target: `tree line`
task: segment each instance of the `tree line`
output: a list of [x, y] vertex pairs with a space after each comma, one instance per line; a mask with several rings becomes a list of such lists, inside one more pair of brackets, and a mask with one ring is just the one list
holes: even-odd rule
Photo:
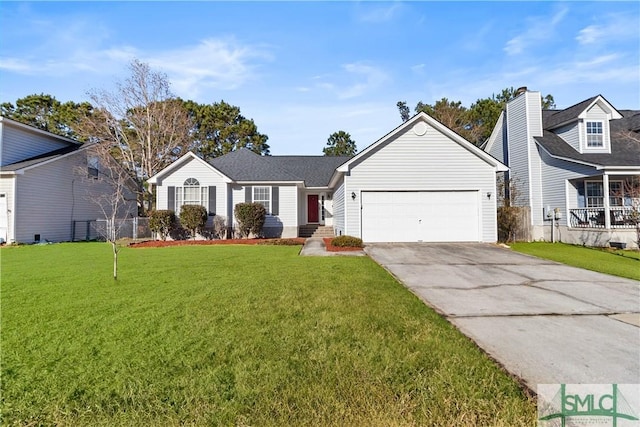
[[[479, 99], [468, 107], [464, 106], [461, 101], [452, 101], [445, 97], [432, 104], [426, 104], [419, 100], [414, 110], [416, 114], [423, 111], [466, 139], [476, 145], [480, 145], [488, 139], [502, 111], [508, 102], [517, 96], [518, 90], [512, 87], [503, 89], [498, 93], [486, 98]], [[406, 101], [399, 101], [396, 105], [402, 119], [405, 123], [411, 116], [411, 111]], [[542, 109], [555, 109], [555, 102], [553, 96], [549, 94], [542, 98]]]

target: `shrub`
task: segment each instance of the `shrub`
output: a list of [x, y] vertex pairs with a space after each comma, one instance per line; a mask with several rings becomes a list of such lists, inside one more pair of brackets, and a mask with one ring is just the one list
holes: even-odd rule
[[331, 242], [332, 246], [341, 247], [363, 247], [363, 241], [359, 238], [351, 236], [345, 235], [341, 235], [343, 236], [338, 236], [332, 239]]
[[213, 219], [213, 231], [216, 238], [221, 239], [225, 236], [226, 236], [227, 226], [227, 222], [225, 217], [223, 216], [216, 215]]
[[177, 224], [176, 217], [174, 211], [170, 210], [155, 210], [150, 212], [149, 219], [149, 226], [152, 231], [160, 235], [161, 240], [165, 241], [167, 237], [175, 228]]
[[238, 231], [243, 238], [247, 237], [251, 234], [258, 237], [261, 233], [264, 225], [266, 215], [266, 211], [263, 205], [259, 203], [240, 203], [235, 206], [234, 211], [235, 216], [238, 222]]
[[208, 217], [207, 210], [203, 206], [197, 205], [182, 205], [180, 213], [180, 222], [183, 227], [190, 230], [192, 238], [195, 239], [196, 233], [205, 227]]

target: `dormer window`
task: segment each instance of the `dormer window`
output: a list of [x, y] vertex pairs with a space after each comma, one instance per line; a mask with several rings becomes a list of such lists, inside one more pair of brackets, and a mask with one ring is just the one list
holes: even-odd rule
[[604, 147], [603, 122], [599, 121], [587, 121], [586, 124], [587, 146], [589, 148], [600, 148]]

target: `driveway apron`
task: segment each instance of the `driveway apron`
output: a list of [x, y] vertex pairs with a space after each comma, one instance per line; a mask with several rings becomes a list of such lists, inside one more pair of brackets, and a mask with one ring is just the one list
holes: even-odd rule
[[513, 252], [495, 245], [447, 243], [439, 244], [396, 244], [368, 244], [366, 252], [416, 295], [446, 318], [511, 373], [522, 379], [534, 391], [538, 384], [640, 384], [640, 282], [585, 270]]

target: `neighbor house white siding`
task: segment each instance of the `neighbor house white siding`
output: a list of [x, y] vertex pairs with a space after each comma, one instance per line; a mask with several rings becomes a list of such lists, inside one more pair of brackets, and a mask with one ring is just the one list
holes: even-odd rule
[[568, 209], [577, 208], [577, 192], [572, 185], [567, 185], [569, 180], [578, 179], [598, 173], [595, 168], [580, 164], [561, 160], [551, 157], [544, 150], [540, 149], [540, 154], [542, 161], [542, 172], [545, 179], [543, 182], [543, 196], [542, 203], [544, 207], [548, 206], [552, 209], [559, 208], [562, 214], [562, 219], [559, 221], [560, 225], [567, 225], [569, 213]]
[[505, 137], [504, 110], [500, 115], [496, 123], [487, 143], [488, 150], [487, 151], [490, 155], [502, 162], [506, 163], [508, 159], [505, 156], [505, 152], [504, 148], [505, 144]]
[[73, 144], [30, 128], [26, 126], [9, 122], [4, 118], [0, 123], [0, 165], [3, 166], [15, 163], [69, 146]]
[[481, 194], [478, 215], [482, 225], [480, 241], [494, 242], [497, 240], [495, 204], [496, 183], [495, 168], [464, 147], [425, 122], [427, 128], [426, 133], [421, 136], [408, 129], [387, 141], [357, 163], [353, 164], [344, 181], [344, 194], [356, 193], [356, 198], [344, 197], [344, 209], [346, 213], [345, 234], [361, 237], [361, 207], [362, 191], [475, 191]]
[[[610, 136], [609, 123], [610, 115], [597, 103], [586, 111], [586, 118], [581, 125], [581, 132], [582, 136], [581, 140], [582, 144], [582, 152], [585, 153], [593, 152], [610, 153]], [[586, 121], [598, 121], [602, 122], [603, 132], [603, 148], [597, 148], [587, 147], [586, 128]]]
[[508, 143], [510, 176], [512, 180], [516, 183], [520, 197], [519, 206], [531, 206], [530, 198], [531, 190], [530, 182], [531, 178], [530, 173], [529, 150], [529, 131], [527, 127], [527, 107], [526, 96], [521, 95], [516, 98], [507, 104], [506, 108], [507, 124], [507, 139]]
[[15, 197], [14, 188], [16, 176], [0, 176], [0, 194], [5, 194], [7, 208], [7, 212], [0, 213], [6, 215], [7, 219], [6, 242], [15, 242], [14, 227]]
[[579, 122], [575, 120], [575, 122], [562, 126], [552, 131], [556, 134], [566, 142], [577, 151], [581, 153], [580, 134], [580, 129]]
[[[16, 191], [19, 196], [15, 201], [15, 242], [34, 242], [34, 235], [39, 234], [41, 240], [57, 241], [68, 241], [73, 239], [72, 233], [73, 221], [84, 221], [104, 218], [104, 213], [95, 202], [97, 195], [113, 191], [103, 182], [87, 178], [86, 171], [87, 150], [82, 150], [47, 163], [25, 170], [23, 174], [17, 176]], [[134, 216], [138, 213], [133, 201], [129, 206], [130, 215]]]

